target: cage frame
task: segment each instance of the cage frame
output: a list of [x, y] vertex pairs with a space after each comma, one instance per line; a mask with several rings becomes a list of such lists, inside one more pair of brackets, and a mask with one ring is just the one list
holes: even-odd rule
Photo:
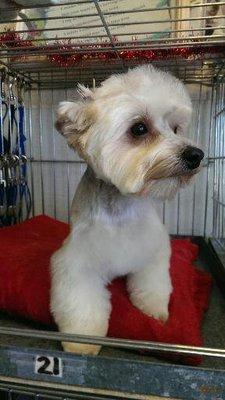
[[[16, 347], [1, 347], [0, 354], [0, 388], [8, 390], [8, 399], [14, 393], [32, 393], [37, 399], [42, 385], [42, 393], [57, 398], [91, 398], [95, 399], [106, 398], [133, 398], [142, 399], [157, 396], [171, 398], [196, 399], [225, 398], [224, 384], [225, 380], [225, 370], [213, 370], [183, 366], [178, 366], [174, 364], [150, 363], [140, 361], [122, 360], [110, 358], [72, 355], [66, 353], [41, 350], [41, 354], [52, 357], [57, 356], [62, 359], [65, 369], [72, 368], [73, 374], [68, 381], [50, 376], [38, 377], [33, 368], [35, 357], [40, 353], [40, 349], [27, 349]], [[120, 56], [119, 51], [151, 49], [194, 48], [201, 46], [205, 49], [204, 58], [191, 63], [186, 60], [166, 60], [167, 67], [175, 72], [187, 83], [198, 83], [215, 87], [215, 96], [222, 96], [217, 93], [219, 85], [224, 85], [225, 75], [225, 58], [224, 54], [216, 55], [210, 54], [211, 46], [224, 46], [225, 35], [218, 35], [213, 38], [206, 38], [202, 33], [205, 28], [196, 28], [201, 33], [194, 38], [188, 35], [190, 30], [186, 29], [186, 35], [178, 39], [175, 35], [184, 30], [174, 29], [170, 32], [172, 37], [166, 40], [148, 40], [147, 44], [142, 40], [119, 43], [115, 42], [110, 30], [112, 26], [106, 22], [107, 14], [102, 11], [101, 6], [105, 0], [84, 0], [71, 2], [71, 4], [88, 4], [93, 3], [101, 23], [99, 27], [104, 28], [105, 33], [103, 37], [108, 40], [107, 45], [104, 50], [115, 53], [116, 57], [113, 63], [101, 66], [98, 61], [86, 66], [86, 76], [81, 65], [74, 66], [67, 71], [66, 85], [71, 86], [74, 75], [84, 79], [86, 83], [92, 84], [93, 73], [97, 83], [112, 71], [122, 71], [135, 64], [136, 61], [125, 62]], [[43, 50], [33, 47], [20, 49], [13, 47], [7, 48], [7, 42], [6, 46], [0, 47], [0, 64], [10, 70], [13, 75], [17, 75], [24, 79], [29, 89], [42, 90], [65, 87], [65, 82], [62, 81], [63, 73], [57, 68], [49, 64], [43, 66], [40, 60], [34, 62], [35, 57], [40, 57]], [[175, 351], [179, 353], [225, 357], [225, 349], [218, 349], [196, 348], [189, 346], [169, 345], [153, 343], [146, 343], [108, 339], [80, 337], [73, 335], [68, 336], [45, 331], [42, 336], [59, 340], [63, 339], [91, 343], [97, 343], [116, 346], [137, 348], [166, 351]], [[216, 267], [213, 271], [217, 280], [221, 283], [221, 279], [223, 255], [224, 242], [218, 234], [218, 226], [215, 222], [213, 230], [213, 236], [210, 240], [211, 247], [201, 238], [199, 239], [206, 252], [208, 257]], [[221, 124], [221, 116], [225, 110], [222, 99], [219, 103], [220, 109], [215, 111], [215, 117], [210, 128], [219, 130]], [[40, 332], [0, 328], [0, 334], [15, 335], [41, 335]], [[56, 40], [50, 37], [49, 41], [56, 41], [55, 45], [46, 51], [49, 55], [60, 49], [61, 36]], [[125, 373], [130, 376], [132, 367], [136, 372], [136, 381], [121, 381], [121, 377]], [[225, 161], [225, 154], [207, 158], [208, 163], [222, 163], [221, 158]], [[25, 63], [15, 59], [18, 55], [22, 57], [30, 57], [30, 61]], [[74, 49], [59, 50], [62, 55], [73, 54]], [[181, 10], [191, 6], [173, 6], [166, 9]], [[90, 374], [92, 380], [88, 382], [80, 380], [86, 374]], [[190, 18], [176, 19], [172, 22], [189, 22]], [[29, 163], [31, 170], [33, 163], [43, 161], [30, 158]], [[208, 4], [191, 5], [192, 8], [202, 7], [206, 9]], [[224, 197], [222, 197], [221, 214], [224, 219]], [[64, 160], [51, 159], [44, 162], [58, 163]], [[225, 1], [211, 3], [211, 5], [225, 5]], [[58, 76], [54, 83], [52, 78], [53, 70]], [[155, 386], [155, 382], [164, 382], [163, 387]], [[154, 63], [159, 66], [166, 63], [159, 60]], [[8, 19], [3, 22], [14, 23], [16, 20]], [[107, 378], [111, 381], [110, 387], [106, 387]], [[137, 32], [133, 30], [130, 35], [135, 37]], [[150, 8], [144, 11], [154, 12], [154, 8]], [[44, 8], [37, 4], [32, 8]], [[224, 15], [220, 15], [215, 19], [223, 19]], [[7, 11], [16, 11], [15, 6]], [[200, 20], [206, 21], [207, 17], [203, 16]], [[72, 39], [80, 39], [76, 34]], [[205, 76], [204, 72], [205, 68], [209, 71]], [[58, 8], [63, 4], [53, 6]], [[222, 236], [225, 228], [222, 227]], [[186, 386], [182, 385], [185, 379]], [[220, 202], [220, 196], [216, 200]]]

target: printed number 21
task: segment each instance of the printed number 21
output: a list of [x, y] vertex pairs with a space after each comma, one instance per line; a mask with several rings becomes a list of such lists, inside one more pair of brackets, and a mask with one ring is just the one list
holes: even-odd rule
[[55, 376], [62, 377], [62, 361], [61, 359], [57, 357], [37, 356], [35, 362], [35, 373], [40, 374], [45, 374]]

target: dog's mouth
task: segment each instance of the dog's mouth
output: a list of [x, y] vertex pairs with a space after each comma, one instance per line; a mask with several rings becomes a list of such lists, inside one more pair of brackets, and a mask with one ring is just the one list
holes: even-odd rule
[[179, 172], [179, 171], [173, 174], [170, 174], [172, 175], [167, 177], [170, 178], [178, 178], [182, 181], [190, 180], [190, 179], [200, 171], [200, 170], [199, 166], [198, 168], [191, 170], [185, 170], [185, 171], [183, 170]]
[[177, 178], [178, 179], [183, 183], [187, 182], [195, 175], [200, 171], [200, 167], [198, 167], [198, 168], [190, 170], [185, 169], [176, 169], [173, 171], [168, 172], [164, 171], [161, 172], [163, 173], [152, 173], [152, 171], [148, 171], [145, 179], [146, 183], [151, 181], [154, 180], [161, 180], [173, 178]]

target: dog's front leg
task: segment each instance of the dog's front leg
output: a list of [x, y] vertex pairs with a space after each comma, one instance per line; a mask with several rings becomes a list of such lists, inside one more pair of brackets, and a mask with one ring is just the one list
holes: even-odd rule
[[164, 322], [168, 319], [168, 308], [172, 286], [169, 272], [170, 260], [170, 247], [169, 245], [164, 248], [156, 252], [152, 258], [152, 261], [144, 268], [139, 271], [129, 275], [128, 278], [128, 291], [129, 291], [131, 300], [134, 305], [145, 313], [152, 316], [157, 319], [159, 319]]
[[[89, 267], [88, 262], [87, 255], [79, 253], [73, 250], [73, 243], [65, 246], [54, 254], [51, 261], [52, 267], [51, 309], [60, 332], [73, 334], [97, 336], [106, 336], [108, 328], [108, 322], [111, 310], [110, 297], [109, 293], [99, 275]], [[61, 343], [65, 351], [83, 354], [97, 354], [100, 350], [101, 346], [66, 342]]]

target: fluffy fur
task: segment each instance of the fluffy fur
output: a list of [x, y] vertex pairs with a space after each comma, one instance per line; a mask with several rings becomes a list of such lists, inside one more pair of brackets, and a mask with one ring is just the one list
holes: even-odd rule
[[[66, 137], [68, 144], [78, 152], [88, 164], [88, 168], [78, 188], [73, 201], [71, 233], [60, 250], [56, 252], [52, 258], [52, 278], [51, 309], [61, 332], [101, 336], [106, 336], [111, 307], [107, 284], [117, 276], [128, 275], [127, 286], [133, 304], [146, 313], [164, 321], [168, 319], [168, 305], [172, 288], [169, 272], [170, 248], [169, 237], [153, 206], [152, 199], [170, 199], [182, 185], [188, 183], [199, 168], [189, 170], [182, 157], [182, 152], [191, 144], [184, 136], [188, 127], [192, 110], [190, 98], [183, 84], [168, 73], [162, 72], [150, 66], [144, 66], [129, 71], [125, 74], [112, 76], [93, 91], [79, 85], [81, 100], [77, 102], [62, 102], [59, 108], [56, 125], [58, 130]], [[100, 346], [64, 343], [64, 349], [72, 352], [97, 354]], [[144, 137], [134, 137], [131, 133], [131, 127], [138, 122], [144, 122], [148, 130]]]

